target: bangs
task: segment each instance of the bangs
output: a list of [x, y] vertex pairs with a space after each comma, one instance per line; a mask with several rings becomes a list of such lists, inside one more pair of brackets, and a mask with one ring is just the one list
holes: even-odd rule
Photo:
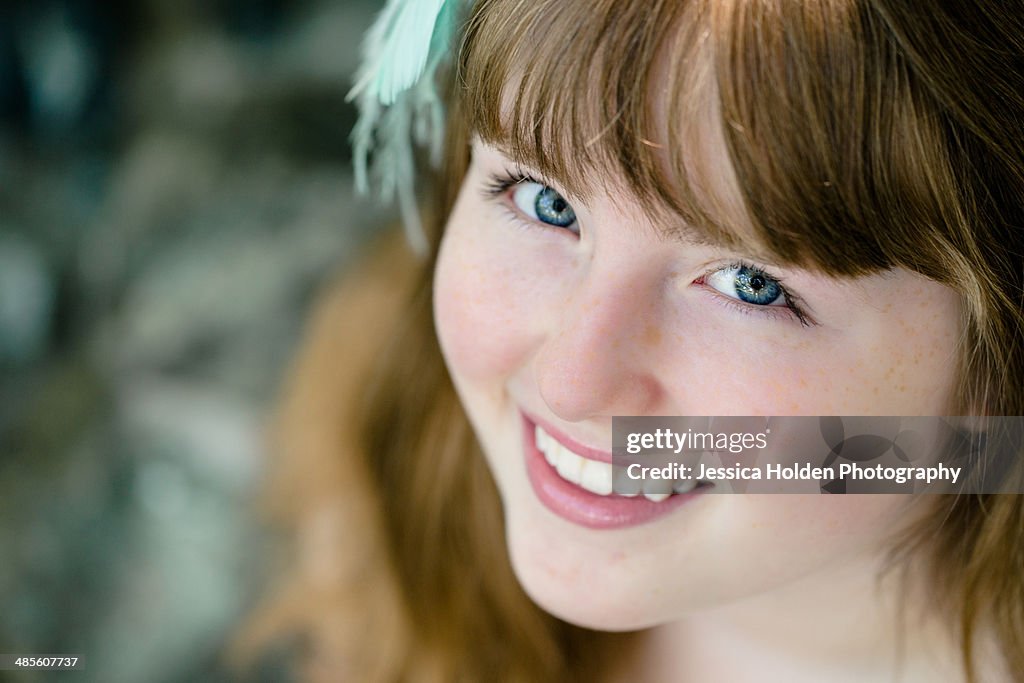
[[618, 0], [481, 0], [471, 16], [459, 59], [460, 103], [475, 134], [581, 198], [626, 187], [666, 232], [696, 232], [710, 242], [767, 252], [773, 262], [839, 275], [862, 275], [901, 265], [938, 281], [963, 285], [963, 273], [951, 274], [949, 256], [959, 191], [948, 160], [940, 109], [917, 82], [884, 20], [858, 2], [831, 1], [811, 2], [717, 0], [628, 2]]

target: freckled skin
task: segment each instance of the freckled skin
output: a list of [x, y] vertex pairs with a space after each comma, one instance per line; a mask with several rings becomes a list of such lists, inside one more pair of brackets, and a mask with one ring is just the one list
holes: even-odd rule
[[663, 240], [648, 229], [640, 206], [625, 196], [601, 196], [586, 205], [573, 201], [581, 235], [555, 228], [515, 224], [504, 207], [480, 192], [488, 176], [510, 165], [499, 153], [476, 142], [473, 163], [446, 230], [435, 281], [435, 317], [445, 359], [496, 480], [505, 507], [510, 552], [516, 573], [528, 593], [543, 607], [569, 621], [616, 631], [667, 623], [698, 610], [778, 591], [880, 554], [888, 535], [904, 517], [908, 500], [894, 496], [705, 496], [647, 525], [610, 531], [584, 529], [554, 515], [537, 500], [524, 471], [518, 408], [537, 413], [579, 441], [608, 450], [614, 415], [946, 415], [951, 404], [960, 303], [954, 291], [904, 270], [842, 282], [800, 271], [774, 272], [812, 308], [816, 326], [804, 327], [795, 317], [772, 319], [752, 310], [744, 314], [726, 304], [725, 295], [694, 282], [712, 267], [724, 268], [745, 255]]
[[647, 345], [655, 348], [660, 344], [661, 338], [661, 334], [658, 328], [650, 324], [645, 327], [644, 341]]

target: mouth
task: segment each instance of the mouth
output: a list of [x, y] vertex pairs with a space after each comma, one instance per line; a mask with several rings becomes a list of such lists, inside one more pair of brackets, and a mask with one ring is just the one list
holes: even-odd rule
[[605, 496], [617, 495], [627, 497], [634, 497], [640, 495], [653, 502], [661, 502], [668, 499], [671, 495], [687, 493], [698, 487], [698, 482], [692, 479], [669, 481], [651, 481], [651, 490], [640, 490], [639, 486], [632, 490], [621, 490], [613, 493], [613, 467], [610, 453], [600, 459], [579, 454], [558, 438], [549, 433], [539, 424], [535, 424], [534, 442], [537, 449], [544, 455], [545, 459], [563, 479], [595, 494]]
[[619, 491], [613, 490], [613, 468], [611, 452], [586, 447], [522, 412], [523, 442], [528, 475], [536, 495], [547, 508], [569, 521], [591, 528], [615, 528], [645, 523], [672, 511], [701, 492], [706, 487], [693, 480], [647, 482], [643, 491], [640, 482], [626, 480]]

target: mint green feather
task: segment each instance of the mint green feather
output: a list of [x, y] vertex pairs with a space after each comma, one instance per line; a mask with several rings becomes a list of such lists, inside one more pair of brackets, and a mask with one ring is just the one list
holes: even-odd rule
[[[426, 253], [427, 245], [419, 215], [414, 186], [415, 159], [413, 144], [429, 146], [432, 164], [439, 164], [444, 132], [444, 112], [435, 81], [436, 70], [448, 55], [455, 30], [457, 0], [389, 0], [368, 34], [364, 46], [364, 60], [348, 99], [357, 101], [360, 114], [352, 135], [357, 190], [364, 193], [369, 189], [371, 175], [380, 188], [381, 197], [387, 201], [396, 195], [409, 241], [417, 252]], [[372, 151], [372, 167], [367, 163]]]
[[354, 88], [356, 92], [366, 89], [385, 106], [393, 104], [398, 94], [406, 90], [415, 83], [423, 72], [428, 60], [435, 25], [446, 0], [392, 0], [385, 8], [368, 35], [364, 67]]

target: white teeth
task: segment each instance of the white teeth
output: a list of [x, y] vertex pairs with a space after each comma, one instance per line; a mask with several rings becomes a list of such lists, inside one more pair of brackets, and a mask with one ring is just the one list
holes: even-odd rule
[[600, 462], [593, 460], [587, 459], [583, 465], [580, 483], [581, 487], [587, 490], [600, 495], [608, 495], [612, 493], [612, 463]]
[[544, 455], [548, 463], [555, 468], [561, 477], [588, 490], [604, 495], [611, 493], [611, 464], [593, 461], [582, 457], [563, 446], [537, 425], [535, 432], [535, 442], [538, 448]]
[[660, 496], [662, 494], [671, 494], [673, 482], [672, 480], [656, 479], [648, 479], [643, 482], [643, 494], [656, 494]]
[[614, 486], [615, 490], [618, 495], [631, 498], [639, 495], [642, 491], [642, 482], [628, 477], [624, 472], [620, 470], [618, 480], [614, 482]]
[[673, 486], [673, 491], [680, 494], [689, 492], [697, 487], [697, 481], [692, 479], [682, 479], [675, 482]]
[[568, 451], [564, 447], [558, 446], [562, 452], [558, 454], [558, 458], [555, 467], [562, 478], [575, 484], [580, 484], [584, 462], [583, 458]]
[[[562, 478], [595, 494], [606, 496], [613, 494], [613, 468], [611, 463], [598, 461], [583, 457], [568, 449], [544, 431], [539, 425], [535, 428], [535, 443], [547, 461], [558, 473]], [[671, 495], [672, 485], [670, 481], [660, 481], [656, 483], [649, 482], [645, 488], [651, 489], [642, 493], [647, 499], [657, 502], [663, 501]], [[618, 494], [627, 497], [635, 497], [642, 492], [638, 490], [631, 492], [622, 492]], [[689, 483], [693, 488], [693, 482], [678, 482], [677, 486]]]
[[547, 442], [550, 437], [539, 426], [535, 426], [535, 441], [538, 447], [543, 450]]
[[550, 442], [552, 441], [551, 437], [538, 426], [535, 427], [535, 442], [538, 448], [544, 455], [549, 464], [554, 467], [557, 466], [557, 453], [552, 449], [548, 447]]

